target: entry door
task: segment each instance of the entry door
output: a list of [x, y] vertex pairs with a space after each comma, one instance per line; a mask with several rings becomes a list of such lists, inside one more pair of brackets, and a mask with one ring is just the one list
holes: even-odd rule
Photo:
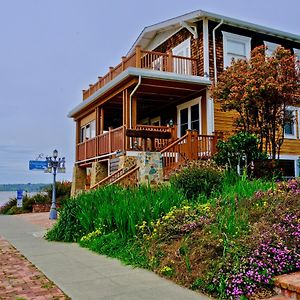
[[201, 107], [200, 105], [201, 101], [201, 97], [200, 97], [190, 101], [182, 104], [178, 106], [177, 107], [178, 130], [178, 135], [179, 137], [183, 136], [186, 132], [187, 129], [196, 130], [200, 133], [201, 133]]
[[[180, 74], [191, 75], [191, 64], [188, 60], [175, 57], [173, 59], [173, 71], [176, 73]], [[189, 38], [172, 49], [172, 54], [175, 56], [187, 57], [190, 58], [191, 56], [191, 51], [190, 40]]]

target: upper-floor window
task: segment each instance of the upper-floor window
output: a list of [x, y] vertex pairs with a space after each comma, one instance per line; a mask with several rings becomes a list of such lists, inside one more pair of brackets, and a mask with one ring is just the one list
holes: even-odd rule
[[186, 60], [179, 57], [191, 57], [191, 42], [190, 38], [189, 38], [184, 41], [172, 49], [173, 58], [173, 70], [175, 73], [187, 75], [191, 75], [191, 62], [188, 60]]
[[296, 121], [296, 114], [297, 108], [292, 107], [288, 107], [285, 112], [286, 116], [290, 119], [285, 123], [284, 128], [284, 134], [285, 138], [295, 139], [297, 138]]
[[243, 59], [247, 59], [250, 58], [251, 46], [251, 38], [249, 37], [239, 35], [222, 31], [223, 37], [223, 50], [224, 64], [224, 68], [230, 66], [233, 60]]
[[264, 44], [266, 48], [265, 52], [266, 56], [270, 57], [271, 56], [273, 55], [279, 45], [279, 44], [274, 43], [266, 41], [264, 41]]
[[80, 131], [80, 142], [84, 142], [84, 141], [95, 137], [96, 135], [96, 124], [95, 120], [92, 120], [92, 121], [88, 123], [83, 126], [81, 126]]

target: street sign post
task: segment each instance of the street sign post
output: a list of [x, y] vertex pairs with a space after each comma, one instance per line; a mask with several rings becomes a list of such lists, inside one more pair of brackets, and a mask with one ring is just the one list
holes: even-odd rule
[[17, 206], [18, 208], [22, 208], [23, 202], [23, 190], [17, 190]]

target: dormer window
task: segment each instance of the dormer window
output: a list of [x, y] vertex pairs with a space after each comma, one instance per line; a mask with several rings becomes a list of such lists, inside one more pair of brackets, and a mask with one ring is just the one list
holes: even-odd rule
[[274, 43], [266, 41], [264, 41], [264, 44], [266, 48], [265, 53], [265, 54], [267, 57], [271, 57], [279, 46], [279, 44]]
[[248, 59], [250, 58], [251, 46], [251, 38], [249, 37], [239, 35], [222, 31], [223, 37], [223, 49], [224, 65], [224, 69], [229, 66], [230, 66], [233, 60], [244, 59]]

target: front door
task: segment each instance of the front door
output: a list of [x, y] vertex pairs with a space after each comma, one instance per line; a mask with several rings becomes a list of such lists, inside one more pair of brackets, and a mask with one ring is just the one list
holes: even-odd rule
[[196, 130], [197, 130], [200, 135], [201, 131], [201, 121], [200, 123], [201, 117], [200, 119], [201, 113], [201, 97], [200, 97], [190, 101], [177, 106], [177, 110], [178, 130], [178, 136], [180, 137], [184, 135], [185, 134], [187, 129]]

